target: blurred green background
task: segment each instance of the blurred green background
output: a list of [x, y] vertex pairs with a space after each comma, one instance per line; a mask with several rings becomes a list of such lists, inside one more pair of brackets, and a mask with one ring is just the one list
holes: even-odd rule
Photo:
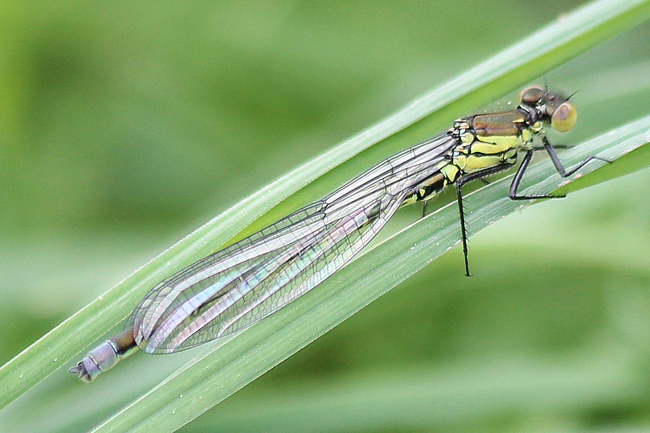
[[[0, 2], [0, 363], [7, 360], [192, 229], [279, 176], [401, 107], [424, 91], [442, 83], [580, 5], [580, 1], [350, 2], [250, 1], [228, 2], [27, 2]], [[182, 430], [187, 431], [341, 431], [370, 432], [485, 431], [638, 431], [650, 429], [650, 172], [646, 170], [555, 201], [542, 203], [501, 221], [472, 238], [470, 258], [475, 278], [464, 278], [460, 251], [455, 250]], [[600, 45], [545, 76], [552, 89], [578, 93], [579, 125], [564, 140], [573, 143], [650, 113], [650, 25], [645, 24]], [[146, 388], [147, 373], [168, 361], [139, 354], [130, 367], [121, 365], [101, 384], [84, 387], [63, 369], [0, 412], [0, 431], [85, 431]], [[393, 227], [402, 227], [418, 217], [420, 208], [401, 211]], [[95, 412], [89, 402], [103, 401]]]

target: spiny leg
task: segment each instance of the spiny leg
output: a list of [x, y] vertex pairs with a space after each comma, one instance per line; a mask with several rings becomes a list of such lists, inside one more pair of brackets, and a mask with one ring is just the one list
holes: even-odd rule
[[469, 271], [468, 258], [468, 254], [467, 237], [465, 221], [464, 213], [464, 209], [462, 201], [461, 183], [460, 180], [456, 183], [457, 201], [459, 207], [459, 211], [461, 230], [461, 234], [463, 249], [465, 269], [466, 269], [466, 276], [470, 277], [471, 275]]
[[[563, 144], [554, 144], [553, 147], [555, 149], [570, 149], [576, 146], [573, 145]], [[541, 145], [536, 145], [531, 147], [535, 151], [540, 151], [545, 150], [545, 148], [543, 144]]]
[[[538, 194], [536, 195], [517, 195], [517, 191], [531, 160], [535, 149], [527, 149], [524, 157], [514, 177], [509, 190], [509, 198], [513, 200], [524, 200], [550, 198], [563, 198], [567, 195]], [[570, 176], [585, 165], [590, 161], [595, 159], [610, 163], [612, 161], [592, 155], [586, 158], [568, 170], [564, 168], [555, 150], [546, 137], [541, 138], [545, 148], [558, 173], [561, 177], [565, 178]]]
[[593, 155], [587, 157], [578, 163], [574, 166], [567, 170], [563, 166], [554, 148], [545, 136], [542, 139], [544, 146], [560, 176], [564, 178], [570, 176], [585, 165], [592, 160], [598, 160], [609, 163], [612, 163], [612, 161]]
[[472, 173], [466, 174], [457, 179], [455, 184], [456, 188], [461, 228], [461, 233], [465, 266], [466, 270], [466, 276], [470, 277], [471, 275], [469, 271], [468, 258], [467, 230], [466, 228], [464, 210], [462, 198], [462, 186], [469, 181], [477, 179], [482, 179], [486, 176], [491, 175], [504, 170], [508, 168], [511, 164], [503, 163], [496, 166], [483, 169]]
[[511, 183], [509, 190], [509, 198], [513, 200], [527, 200], [531, 199], [554, 198], [562, 198], [566, 195], [559, 195], [555, 196], [550, 194], [526, 195], [522, 196], [517, 195], [517, 190], [520, 185], [521, 181], [526, 170], [532, 158], [534, 150], [528, 148], [524, 157]]

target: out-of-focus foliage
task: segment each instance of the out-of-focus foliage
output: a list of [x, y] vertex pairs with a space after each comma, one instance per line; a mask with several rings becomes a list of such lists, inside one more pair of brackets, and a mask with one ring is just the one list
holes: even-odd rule
[[[579, 4], [575, 2], [475, 2], [171, 2], [3, 2], [0, 17], [0, 241], [0, 362], [8, 359], [182, 235], [267, 182], [387, 114], [422, 92], [466, 69]], [[541, 204], [494, 225], [471, 240], [471, 257], [475, 278], [464, 278], [459, 250], [452, 252], [247, 388], [185, 428], [189, 431], [340, 431], [581, 430], [622, 425], [647, 426], [650, 404], [645, 378], [649, 367], [650, 301], [650, 174], [646, 171], [572, 195], [567, 199]], [[650, 26], [645, 24], [593, 49], [546, 76], [551, 87], [574, 92], [580, 116], [575, 132], [561, 139], [575, 142], [647, 113], [650, 106]], [[76, 383], [62, 375], [37, 388], [0, 413], [0, 431], [84, 430], [99, 420], [75, 419]], [[400, 212], [396, 228], [418, 217], [419, 208]]]

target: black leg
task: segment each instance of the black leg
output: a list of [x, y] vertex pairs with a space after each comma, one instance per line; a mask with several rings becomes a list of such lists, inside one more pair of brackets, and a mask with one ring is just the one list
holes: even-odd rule
[[486, 176], [502, 171], [511, 166], [508, 164], [504, 163], [497, 166], [487, 168], [479, 171], [464, 175], [457, 179], [455, 183], [457, 195], [457, 199], [459, 210], [461, 229], [461, 233], [463, 249], [464, 259], [466, 271], [466, 276], [470, 277], [471, 275], [469, 271], [468, 258], [468, 253], [467, 234], [462, 196], [462, 186], [469, 181], [476, 179], [481, 179]]
[[456, 183], [457, 201], [459, 209], [462, 242], [464, 258], [464, 262], [466, 271], [466, 276], [469, 277], [471, 276], [469, 269], [468, 260], [467, 234], [464, 215], [464, 209], [462, 201], [461, 183], [460, 180]]
[[521, 181], [526, 170], [532, 158], [534, 150], [528, 149], [511, 183], [509, 191], [509, 198], [513, 200], [527, 200], [532, 199], [555, 198], [561, 198], [566, 196], [564, 195], [560, 195], [556, 196], [549, 194], [527, 195], [523, 195], [521, 196], [517, 195], [517, 190], [520, 185]]
[[[561, 144], [554, 144], [553, 147], [555, 149], [570, 149], [574, 147], [573, 145]], [[536, 146], [532, 146], [532, 148], [534, 151], [538, 151], [545, 150], [545, 149], [544, 145], [534, 145]]]
[[[562, 198], [566, 195], [538, 194], [540, 195], [517, 195], [517, 190], [519, 187], [524, 174], [533, 156], [534, 149], [527, 149], [521, 164], [516, 173], [510, 186], [509, 197], [513, 200], [526, 200], [533, 199], [556, 198]], [[563, 177], [569, 177], [590, 161], [595, 159], [607, 162], [612, 162], [596, 156], [589, 156], [579, 163], [567, 170], [563, 167], [555, 150], [546, 137], [542, 137], [543, 144], [557, 171]]]
[[587, 157], [580, 162], [574, 166], [567, 170], [563, 167], [555, 150], [546, 137], [543, 137], [543, 141], [544, 147], [549, 155], [555, 167], [559, 174], [563, 177], [569, 177], [585, 165], [590, 161], [595, 159], [609, 163], [613, 162], [593, 155]]

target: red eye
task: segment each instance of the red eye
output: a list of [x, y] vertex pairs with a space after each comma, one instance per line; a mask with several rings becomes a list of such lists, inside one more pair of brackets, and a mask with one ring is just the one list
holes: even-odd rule
[[545, 91], [542, 87], [538, 86], [531, 86], [522, 90], [519, 95], [520, 103], [526, 105], [533, 106], [538, 103], [545, 93]]

